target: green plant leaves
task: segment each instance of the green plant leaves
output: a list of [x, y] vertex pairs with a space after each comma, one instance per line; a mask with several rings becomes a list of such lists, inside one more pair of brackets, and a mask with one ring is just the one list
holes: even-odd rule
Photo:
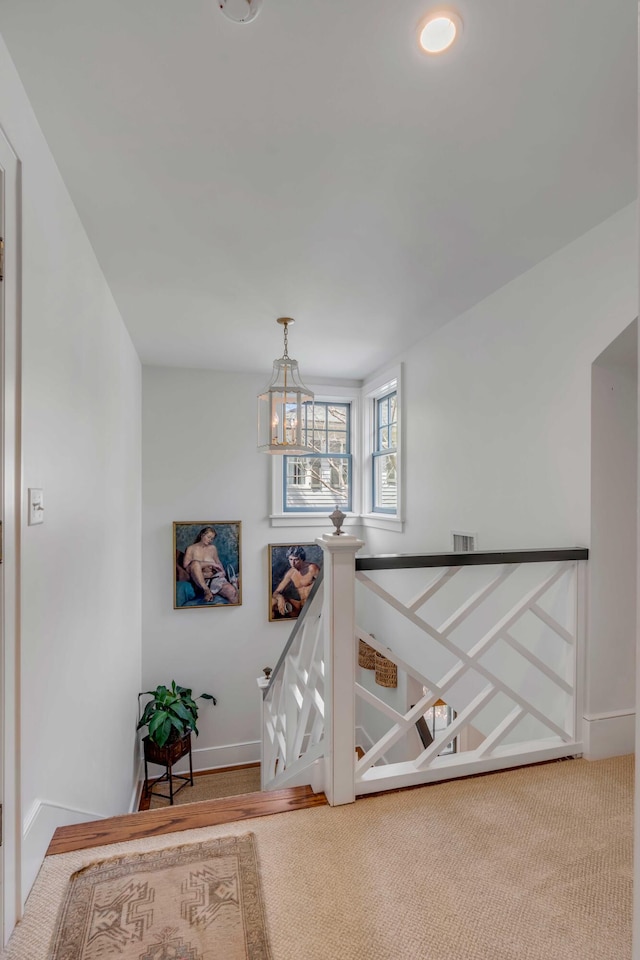
[[[178, 685], [172, 680], [170, 686], [160, 685], [154, 690], [144, 692], [153, 698], [145, 706], [141, 717], [137, 725], [137, 729], [148, 726], [148, 738], [162, 748], [167, 743], [174, 730], [179, 738], [191, 730], [198, 735], [196, 723], [198, 716], [198, 707], [192, 696], [192, 690]], [[212, 695], [204, 692], [197, 699], [211, 700], [214, 706], [218, 700]]]
[[180, 700], [176, 700], [172, 705], [172, 709], [180, 716], [184, 719], [188, 720], [192, 717], [192, 713], [191, 709], [187, 706]]
[[151, 739], [153, 740], [158, 728], [164, 724], [168, 717], [167, 711], [159, 710], [153, 714], [153, 715], [149, 722], [149, 734]]
[[155, 742], [161, 747], [165, 745], [169, 737], [171, 730], [171, 719], [167, 716], [155, 732]]

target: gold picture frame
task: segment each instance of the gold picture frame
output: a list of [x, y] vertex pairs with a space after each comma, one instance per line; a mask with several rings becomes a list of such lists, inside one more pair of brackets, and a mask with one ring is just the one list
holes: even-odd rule
[[270, 544], [268, 548], [268, 616], [270, 622], [297, 619], [319, 573], [323, 563], [323, 552], [321, 547], [316, 543]]
[[241, 521], [187, 521], [173, 523], [174, 574], [173, 609], [206, 609], [242, 605], [241, 546]]

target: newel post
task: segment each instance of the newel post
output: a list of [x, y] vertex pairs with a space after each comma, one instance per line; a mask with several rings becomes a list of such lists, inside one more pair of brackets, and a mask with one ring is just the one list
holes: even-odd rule
[[355, 627], [355, 555], [364, 543], [353, 536], [331, 534], [320, 537], [316, 542], [321, 545], [324, 553], [324, 617], [325, 712], [324, 725], [325, 753], [325, 793], [330, 804], [337, 805], [355, 801], [355, 682], [356, 660]]

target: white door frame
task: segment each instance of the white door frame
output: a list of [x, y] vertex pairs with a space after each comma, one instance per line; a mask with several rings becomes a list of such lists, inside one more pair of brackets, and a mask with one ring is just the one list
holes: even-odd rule
[[3, 843], [0, 852], [0, 945], [5, 944], [22, 912], [21, 885], [20, 732], [19, 654], [20, 648], [20, 548], [22, 472], [21, 436], [21, 172], [19, 159], [0, 128], [0, 235], [5, 239], [5, 270], [0, 292], [0, 348], [1, 352], [0, 387], [1, 406], [0, 425], [0, 440], [2, 447], [0, 490], [3, 530], [3, 561], [0, 572], [0, 746], [2, 753], [0, 768], [0, 798], [3, 804]]

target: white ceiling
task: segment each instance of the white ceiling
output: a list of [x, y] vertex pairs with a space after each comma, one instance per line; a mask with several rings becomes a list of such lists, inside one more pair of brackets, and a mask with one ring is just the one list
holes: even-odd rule
[[141, 357], [147, 363], [266, 372], [281, 349], [280, 314], [295, 317], [289, 352], [298, 358], [303, 376], [361, 377], [633, 200], [636, 194], [637, 58], [637, 2], [633, 0], [461, 0], [456, 4], [465, 24], [463, 39], [449, 54], [429, 59], [417, 51], [414, 27], [434, 2], [421, 0], [265, 0], [259, 18], [247, 25], [232, 24], [221, 15], [214, 0], [0, 0], [1, 31]]

